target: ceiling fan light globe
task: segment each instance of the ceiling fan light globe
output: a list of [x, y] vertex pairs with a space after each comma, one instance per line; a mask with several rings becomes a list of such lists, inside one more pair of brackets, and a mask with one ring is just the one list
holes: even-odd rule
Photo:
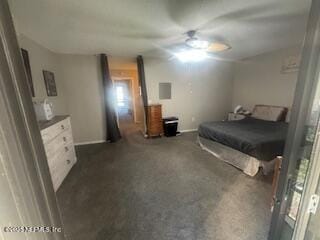
[[188, 46], [195, 49], [207, 49], [209, 46], [209, 42], [205, 40], [201, 40], [194, 38], [189, 38], [191, 39], [187, 39], [186, 42], [187, 46]]
[[190, 50], [186, 50], [178, 52], [174, 54], [177, 59], [182, 62], [199, 62], [206, 59], [208, 56], [207, 52], [202, 50], [192, 49]]

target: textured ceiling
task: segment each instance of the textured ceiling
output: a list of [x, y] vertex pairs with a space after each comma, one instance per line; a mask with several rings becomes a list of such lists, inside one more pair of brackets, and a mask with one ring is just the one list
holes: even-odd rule
[[311, 0], [159, 0], [9, 0], [15, 23], [18, 32], [32, 39], [53, 51], [61, 53], [94, 54], [102, 52], [118, 56], [133, 56], [140, 54], [147, 56], [163, 56], [171, 50], [170, 46], [183, 42], [186, 37], [182, 34], [191, 29], [199, 29], [199, 35], [203, 38], [210, 40], [221, 40], [231, 45], [233, 49], [216, 55], [226, 59], [240, 59], [276, 49], [283, 48], [299, 44], [302, 42]]

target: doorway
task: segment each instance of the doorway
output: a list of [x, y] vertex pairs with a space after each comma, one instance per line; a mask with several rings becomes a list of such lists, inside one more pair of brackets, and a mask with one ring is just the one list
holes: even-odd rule
[[116, 80], [114, 84], [116, 99], [116, 107], [118, 118], [119, 123], [132, 123], [134, 120], [134, 110], [133, 103], [132, 98], [133, 100], [132, 91], [132, 87], [131, 80], [129, 79], [124, 79], [122, 80]]
[[137, 91], [137, 85], [136, 81], [138, 80], [133, 77], [129, 76], [118, 76], [117, 72], [113, 69], [113, 77], [112, 77], [114, 85], [114, 97], [115, 107], [117, 115], [118, 125], [121, 132], [122, 137], [126, 138], [127, 135], [139, 132], [139, 134], [142, 130], [142, 122], [138, 120], [140, 120], [140, 112], [141, 114], [140, 104], [137, 104], [137, 99], [140, 99], [140, 96]]

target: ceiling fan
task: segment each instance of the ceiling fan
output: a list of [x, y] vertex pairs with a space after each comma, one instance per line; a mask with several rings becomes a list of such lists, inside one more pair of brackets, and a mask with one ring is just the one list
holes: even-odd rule
[[185, 33], [187, 35], [187, 39], [185, 39], [184, 43], [177, 44], [172, 52], [174, 57], [178, 58], [180, 61], [185, 62], [196, 62], [201, 61], [209, 57], [213, 57], [210, 53], [215, 53], [225, 51], [231, 48], [230, 46], [222, 42], [210, 42], [204, 39], [202, 39], [196, 36], [197, 31], [195, 30], [191, 30]]
[[206, 40], [201, 39], [197, 37], [196, 36], [197, 31], [195, 30], [191, 30], [185, 33], [187, 36], [188, 37], [185, 41], [186, 46], [187, 46], [193, 49], [202, 50], [209, 52], [214, 52], [212, 53], [224, 51], [231, 49], [231, 46], [227, 45], [226, 43], [213, 41], [214, 42], [210, 42]]
[[[180, 1], [169, 1], [174, 5], [169, 10], [169, 16], [172, 23], [173, 27], [163, 32], [158, 29], [151, 29], [155, 31], [148, 34], [135, 32], [130, 34], [126, 33], [125, 37], [148, 41], [155, 47], [146, 51], [146, 55], [162, 52], [171, 56], [179, 54], [188, 54], [186, 52], [190, 51], [213, 58], [223, 61], [232, 61], [232, 58], [225, 57], [222, 53], [232, 48], [224, 33], [221, 29], [235, 24], [242, 26], [260, 21], [264, 21], [267, 13], [272, 17], [278, 17], [279, 13], [274, 12], [275, 6], [268, 1], [257, 5], [254, 1], [246, 6], [239, 6], [231, 10], [227, 9], [222, 9], [213, 15], [210, 11], [202, 11], [203, 6], [212, 7], [210, 1], [203, 1], [205, 5], [200, 4], [199, 12], [194, 6], [198, 6], [198, 1], [190, 1], [186, 4], [182, 5]], [[191, 14], [197, 16], [194, 21], [189, 21]]]

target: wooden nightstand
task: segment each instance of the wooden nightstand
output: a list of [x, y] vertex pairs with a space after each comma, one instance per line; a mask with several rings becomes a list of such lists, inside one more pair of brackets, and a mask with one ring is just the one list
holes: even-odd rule
[[242, 114], [238, 114], [231, 112], [229, 112], [228, 115], [228, 121], [232, 121], [244, 119], [245, 117], [246, 116]]

